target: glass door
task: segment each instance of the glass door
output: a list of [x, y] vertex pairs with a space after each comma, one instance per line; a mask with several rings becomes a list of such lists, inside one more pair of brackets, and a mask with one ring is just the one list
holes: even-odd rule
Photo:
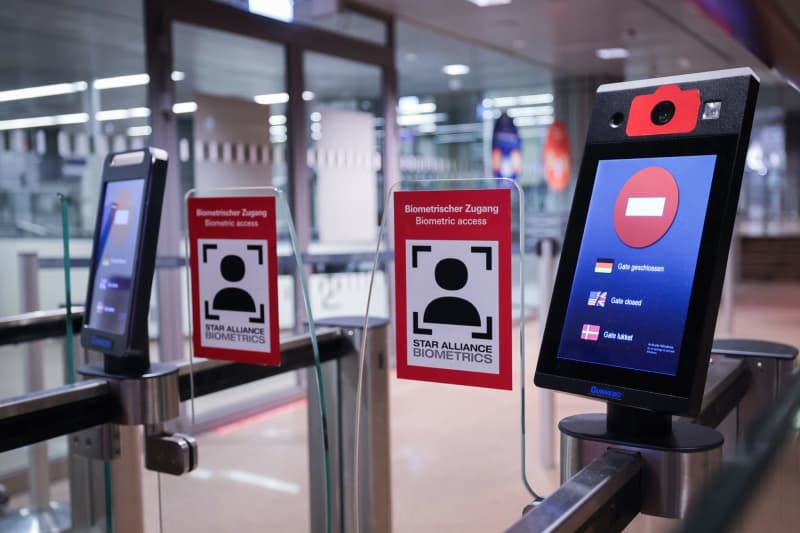
[[[194, 435], [199, 445], [199, 468], [184, 477], [160, 476], [160, 511], [162, 531], [175, 532], [201, 529], [210, 531], [247, 530], [303, 531], [308, 529], [308, 458], [305, 390], [301, 386], [297, 372], [287, 372], [184, 402], [184, 430]], [[177, 125], [177, 158], [182, 194], [194, 189], [208, 196], [208, 191], [221, 188], [276, 187], [285, 189], [287, 182], [287, 113], [289, 99], [286, 89], [286, 55], [284, 45], [178, 22], [173, 24], [175, 99], [173, 107]], [[286, 217], [279, 217], [278, 232], [279, 273], [278, 302], [281, 332], [290, 335], [294, 324], [292, 269], [286, 267], [293, 259]], [[189, 309], [186, 303], [184, 318], [185, 356], [189, 356]]]

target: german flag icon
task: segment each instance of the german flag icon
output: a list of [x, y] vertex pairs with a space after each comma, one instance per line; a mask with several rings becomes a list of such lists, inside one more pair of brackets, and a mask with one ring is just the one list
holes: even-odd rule
[[599, 273], [608, 274], [612, 273], [614, 264], [614, 259], [602, 258], [597, 259], [595, 266], [595, 273]]

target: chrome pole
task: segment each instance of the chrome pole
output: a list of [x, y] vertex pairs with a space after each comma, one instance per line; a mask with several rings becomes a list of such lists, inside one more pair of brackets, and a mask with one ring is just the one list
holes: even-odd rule
[[[50, 497], [48, 463], [48, 450], [47, 441], [31, 445], [28, 449], [30, 506], [34, 514], [49, 511]], [[18, 262], [21, 284], [20, 312], [24, 313], [39, 310], [40, 305], [38, 280], [39, 276], [38, 256], [34, 253], [23, 252], [18, 254]], [[41, 341], [27, 342], [24, 363], [25, 391], [29, 393], [44, 389], [43, 345]]]
[[[555, 418], [554, 392], [552, 390], [538, 389], [539, 407], [539, 425], [538, 432], [540, 465], [546, 468], [553, 468], [555, 464], [554, 438]], [[554, 245], [552, 240], [545, 238], [540, 241], [540, 251], [538, 275], [539, 294], [538, 325], [540, 342], [543, 337], [546, 319], [549, 310], [554, 277]]]

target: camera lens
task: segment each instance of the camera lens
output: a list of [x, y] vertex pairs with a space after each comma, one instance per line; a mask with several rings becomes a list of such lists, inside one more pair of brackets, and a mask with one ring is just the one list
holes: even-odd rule
[[673, 118], [675, 111], [675, 105], [670, 101], [664, 100], [655, 105], [651, 113], [651, 121], [656, 125], [663, 125], [669, 122]]

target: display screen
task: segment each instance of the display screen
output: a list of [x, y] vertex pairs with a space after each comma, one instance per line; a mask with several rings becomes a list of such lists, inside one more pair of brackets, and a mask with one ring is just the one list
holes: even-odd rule
[[94, 329], [120, 335], [124, 335], [130, 307], [132, 276], [136, 258], [136, 245], [139, 231], [145, 179], [132, 179], [106, 182], [104, 189], [101, 222], [96, 240], [95, 261], [95, 271], [89, 315], [88, 325]]
[[599, 160], [557, 355], [561, 359], [672, 376], [676, 374], [716, 159], [716, 155], [686, 156]]

